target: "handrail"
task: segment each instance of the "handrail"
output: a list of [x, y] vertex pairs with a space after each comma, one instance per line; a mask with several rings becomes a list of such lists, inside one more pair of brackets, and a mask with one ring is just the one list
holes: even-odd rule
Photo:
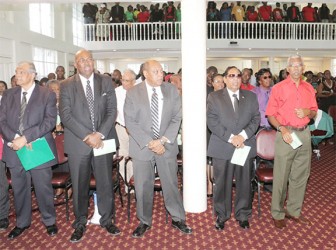
[[[213, 40], [224, 39], [235, 39], [248, 40], [252, 39], [273, 40], [295, 40], [332, 41], [336, 41], [336, 23], [301, 23], [279, 22], [207, 22], [207, 39]], [[180, 40], [182, 36], [181, 22], [146, 22], [144, 23], [117, 23], [95, 24], [84, 24], [84, 42], [111, 41], [138, 41], [161, 40], [165, 41], [174, 40]]]

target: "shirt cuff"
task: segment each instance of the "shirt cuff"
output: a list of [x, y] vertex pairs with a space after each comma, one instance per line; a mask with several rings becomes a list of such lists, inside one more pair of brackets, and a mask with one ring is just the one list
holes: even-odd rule
[[246, 130], [242, 130], [239, 134], [240, 135], [246, 140], [248, 139], [248, 137], [245, 131]]
[[102, 140], [106, 139], [105, 138], [105, 137], [102, 133], [98, 132], [95, 133], [101, 134], [100, 135]]

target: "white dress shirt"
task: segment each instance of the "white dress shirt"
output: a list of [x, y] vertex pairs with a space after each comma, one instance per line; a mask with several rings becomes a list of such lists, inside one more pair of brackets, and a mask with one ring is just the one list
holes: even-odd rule
[[122, 87], [124, 86], [120, 86], [115, 89], [115, 90], [117, 101], [117, 115], [116, 122], [123, 126], [125, 126], [124, 112], [123, 112], [125, 100], [126, 98], [126, 93], [127, 91]]
[[86, 78], [79, 74], [80, 79], [84, 90], [85, 96], [87, 96], [86, 90], [87, 82], [89, 79], [90, 83], [89, 82], [93, 95], [93, 100], [94, 98], [94, 85], [93, 78], [94, 74], [92, 73], [90, 77], [88, 79]]

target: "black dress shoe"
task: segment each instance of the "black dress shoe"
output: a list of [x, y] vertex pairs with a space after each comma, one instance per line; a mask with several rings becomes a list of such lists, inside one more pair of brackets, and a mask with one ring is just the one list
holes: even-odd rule
[[87, 228], [83, 225], [79, 225], [75, 230], [73, 234], [71, 235], [70, 242], [74, 243], [79, 242], [82, 238], [86, 229]]
[[29, 229], [29, 226], [25, 227], [22, 228], [16, 227], [9, 233], [8, 237], [9, 239], [13, 239], [17, 237], [23, 233], [28, 227]]
[[9, 222], [8, 218], [3, 218], [5, 219], [1, 219], [0, 222], [0, 231], [6, 230], [8, 227], [9, 226]]
[[246, 220], [244, 221], [239, 221], [239, 226], [244, 229], [249, 229], [250, 226], [248, 221]]
[[216, 230], [221, 231], [224, 229], [225, 223], [223, 220], [218, 217], [217, 217], [215, 225]]
[[103, 227], [107, 230], [107, 231], [109, 234], [113, 235], [117, 236], [115, 235], [120, 235], [121, 233], [119, 229], [113, 224], [107, 224], [109, 225]]
[[48, 226], [46, 227], [47, 231], [47, 234], [50, 236], [55, 236], [58, 232], [58, 226], [57, 228], [56, 224], [52, 224], [54, 225]]
[[182, 232], [182, 233], [186, 234], [190, 234], [192, 233], [192, 229], [185, 224], [185, 222], [181, 221], [172, 221], [172, 227], [176, 228]]
[[151, 227], [145, 224], [141, 223], [139, 225], [134, 231], [132, 235], [133, 238], [140, 238], [144, 236], [145, 232], [151, 229]]

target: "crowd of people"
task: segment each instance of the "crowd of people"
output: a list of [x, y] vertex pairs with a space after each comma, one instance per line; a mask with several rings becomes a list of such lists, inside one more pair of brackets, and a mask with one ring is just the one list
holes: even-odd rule
[[[26, 171], [15, 152], [25, 147], [32, 147], [32, 141], [44, 137], [53, 154], [57, 156], [54, 138], [56, 133], [64, 133], [64, 150], [68, 157], [67, 171], [71, 174], [74, 221], [72, 225], [74, 230], [69, 239], [74, 243], [81, 240], [85, 233], [88, 216], [89, 186], [92, 171], [96, 179], [100, 225], [110, 234], [115, 236], [122, 233], [113, 221], [114, 202], [111, 164], [113, 153], [95, 156], [93, 150], [103, 148], [105, 140], [114, 139], [120, 155], [132, 159], [126, 167], [128, 177], [134, 176], [136, 197], [136, 212], [140, 223], [131, 235], [135, 238], [142, 238], [152, 226], [153, 194], [156, 168], [161, 180], [166, 209], [172, 218], [172, 227], [187, 235], [194, 232], [187, 224], [181, 195], [178, 190], [176, 158], [181, 146], [177, 135], [181, 134], [182, 108], [182, 70], [176, 73], [165, 73], [158, 61], [150, 60], [143, 63], [138, 74], [129, 69], [101, 74], [94, 70], [94, 60], [90, 51], [80, 49], [75, 56], [76, 73], [66, 78], [64, 67], [59, 66], [43, 80], [36, 82], [36, 68], [32, 62], [22, 62], [18, 64], [9, 90], [5, 82], [0, 81], [0, 123], [1, 127], [0, 196], [0, 231], [8, 228], [9, 200], [6, 167], [11, 173], [16, 219], [16, 226], [9, 232], [8, 239], [16, 239], [31, 225], [31, 187], [33, 183], [41, 217], [48, 235], [55, 236], [58, 232], [54, 202], [54, 192], [51, 185], [53, 167], [57, 166], [56, 158]], [[329, 70], [316, 76], [310, 71], [306, 71], [303, 59], [299, 56], [288, 57], [287, 66], [277, 79], [268, 68], [262, 68], [255, 73], [249, 68], [240, 69], [234, 66], [228, 67], [222, 75], [214, 65], [207, 69], [207, 87], [208, 165], [213, 167], [213, 178], [208, 178], [208, 197], [213, 197], [216, 216], [215, 230], [224, 230], [225, 222], [230, 219], [232, 208], [232, 181], [234, 176], [236, 191], [234, 206], [234, 216], [241, 228], [246, 229], [250, 227], [249, 219], [252, 213], [252, 199], [253, 161], [256, 156], [256, 145], [255, 134], [262, 129], [277, 129], [275, 148], [274, 175], [271, 212], [276, 229], [286, 228], [286, 218], [305, 225], [311, 223], [301, 213], [311, 162], [311, 144], [308, 123], [316, 117], [318, 106], [324, 110], [335, 103], [336, 83]], [[249, 148], [245, 163], [231, 163], [234, 151]], [[293, 149], [290, 144], [296, 138], [302, 142], [301, 147]], [[287, 208], [284, 207], [288, 181]], [[120, 174], [125, 178], [123, 167]], [[285, 165], [287, 171], [281, 171]], [[215, 187], [212, 191], [212, 181]]]
[[[208, 1], [206, 13], [206, 17], [207, 21], [246, 21], [301, 22], [318, 22], [329, 23], [336, 22], [336, 10], [331, 10], [326, 3], [313, 7], [311, 2], [300, 10], [294, 1], [290, 4], [277, 2], [274, 8], [265, 0], [260, 7], [258, 1], [247, 6], [238, 1], [229, 3], [225, 2], [219, 7], [215, 1]], [[99, 4], [99, 10], [97, 4], [85, 3], [83, 7], [84, 23], [104, 23], [143, 22], [162, 22], [181, 21], [181, 4], [179, 1], [177, 4], [172, 1], [168, 1], [160, 6], [160, 3], [152, 4], [149, 6], [138, 4], [136, 6], [128, 5], [126, 10], [117, 2], [108, 11], [106, 3]]]

